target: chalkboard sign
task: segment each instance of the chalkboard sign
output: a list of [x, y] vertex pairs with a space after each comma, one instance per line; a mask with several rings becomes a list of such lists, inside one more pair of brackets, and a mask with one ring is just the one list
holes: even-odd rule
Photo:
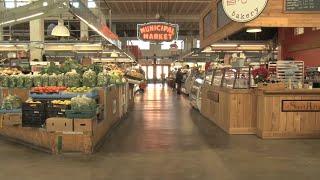
[[320, 0], [285, 0], [285, 10], [288, 12], [315, 12], [320, 11]]

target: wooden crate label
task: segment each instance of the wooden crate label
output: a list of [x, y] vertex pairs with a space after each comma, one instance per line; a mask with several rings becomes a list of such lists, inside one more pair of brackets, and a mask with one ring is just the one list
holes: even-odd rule
[[282, 112], [320, 112], [320, 100], [282, 100]]
[[213, 102], [218, 102], [219, 104], [219, 93], [212, 91], [208, 91], [207, 94], [208, 99], [215, 101]]

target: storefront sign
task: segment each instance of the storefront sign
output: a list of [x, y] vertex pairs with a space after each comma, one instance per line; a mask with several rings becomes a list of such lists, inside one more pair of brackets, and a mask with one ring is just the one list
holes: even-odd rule
[[318, 0], [285, 0], [285, 9], [286, 11], [295, 12], [315, 12], [320, 11], [320, 1]]
[[219, 103], [219, 93], [212, 91], [208, 91], [207, 94], [208, 99], [213, 100], [215, 102]]
[[282, 112], [320, 112], [320, 100], [283, 100], [282, 103]]
[[158, 42], [170, 42], [175, 40], [178, 38], [178, 34], [179, 28], [177, 24], [173, 24], [160, 22], [153, 22], [155, 23], [138, 24], [137, 27], [137, 35], [138, 39], [145, 41]]
[[227, 16], [234, 21], [239, 22], [247, 22], [251, 21], [256, 18], [262, 13], [265, 8], [267, 4], [268, 0], [222, 0], [224, 11], [225, 11]]

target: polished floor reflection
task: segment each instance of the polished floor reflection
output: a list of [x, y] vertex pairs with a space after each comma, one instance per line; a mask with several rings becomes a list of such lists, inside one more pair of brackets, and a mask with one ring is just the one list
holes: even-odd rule
[[176, 95], [172, 90], [160, 85], [149, 85], [146, 93], [137, 96], [135, 106], [126, 119], [116, 128], [112, 132], [103, 145], [96, 154], [90, 156], [74, 155], [53, 156], [0, 140], [0, 179], [22, 179], [29, 180], [51, 179], [104, 180], [183, 180], [187, 179], [208, 180], [225, 180], [249, 180], [253, 179], [264, 180], [276, 180], [281, 179], [300, 180], [304, 179], [313, 180], [318, 180], [320, 175], [320, 140], [261, 140], [254, 136], [229, 136], [211, 122], [201, 116], [199, 112], [190, 107], [188, 98]]

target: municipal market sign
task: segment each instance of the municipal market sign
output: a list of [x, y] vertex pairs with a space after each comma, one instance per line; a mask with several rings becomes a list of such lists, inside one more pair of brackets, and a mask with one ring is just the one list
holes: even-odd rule
[[170, 42], [175, 40], [178, 38], [179, 26], [176, 24], [167, 23], [161, 22], [150, 22], [152, 23], [138, 24], [137, 27], [137, 37], [139, 40], [155, 42]]
[[224, 10], [227, 16], [234, 21], [239, 22], [248, 22], [253, 20], [259, 16], [263, 11], [265, 8], [267, 4], [268, 0], [222, 0]]

